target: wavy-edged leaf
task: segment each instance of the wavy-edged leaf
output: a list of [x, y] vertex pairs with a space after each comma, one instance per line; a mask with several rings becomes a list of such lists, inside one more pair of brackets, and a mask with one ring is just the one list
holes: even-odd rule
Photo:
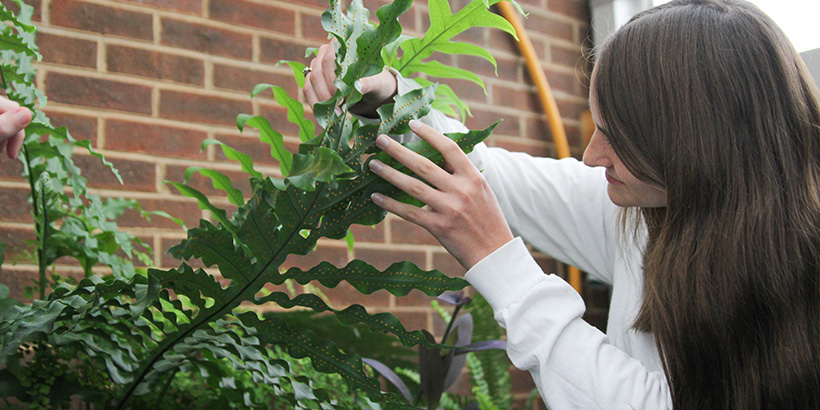
[[336, 373], [342, 376], [351, 388], [365, 392], [371, 398], [380, 398], [378, 381], [367, 376], [363, 369], [361, 359], [356, 355], [342, 353], [331, 341], [318, 341], [312, 331], [305, 329], [290, 329], [284, 321], [277, 317], [270, 317], [265, 320], [260, 320], [256, 314], [248, 312], [236, 316], [245, 326], [257, 329], [260, 341], [285, 347], [291, 356], [298, 358], [309, 357], [314, 368], [320, 372], [329, 373]]
[[361, 260], [353, 260], [344, 267], [338, 268], [327, 262], [323, 262], [311, 269], [304, 271], [295, 267], [290, 269], [284, 274], [283, 279], [292, 279], [303, 285], [312, 281], [318, 281], [323, 285], [330, 288], [336, 287], [341, 281], [346, 281], [361, 293], [368, 294], [380, 289], [385, 289], [395, 296], [404, 296], [414, 289], [418, 290], [430, 296], [436, 296], [446, 291], [459, 290], [467, 286], [467, 282], [460, 278], [449, 277], [438, 271], [424, 271], [411, 262], [396, 262], [386, 269], [382, 271]]
[[210, 179], [214, 188], [226, 192], [228, 199], [232, 204], [240, 206], [244, 204], [244, 195], [239, 189], [234, 188], [230, 178], [218, 171], [210, 169], [198, 167], [189, 167], [184, 174], [184, 183], [188, 182], [193, 174], [198, 173]]
[[224, 155], [228, 158], [239, 162], [243, 171], [253, 177], [261, 178], [263, 175], [254, 169], [254, 163], [252, 157], [233, 148], [215, 139], [207, 139], [202, 142], [201, 147], [202, 150], [211, 145], [216, 145], [220, 147]]
[[269, 84], [262, 83], [255, 86], [251, 94], [252, 98], [269, 89], [270, 89], [278, 103], [287, 109], [288, 120], [299, 127], [299, 138], [304, 142], [309, 140], [315, 136], [315, 127], [313, 123], [305, 117], [304, 110], [302, 103], [290, 97], [287, 92], [281, 87]]
[[408, 331], [394, 315], [388, 313], [368, 314], [363, 306], [354, 304], [342, 310], [333, 309], [317, 296], [312, 294], [301, 294], [291, 299], [286, 293], [274, 292], [264, 297], [258, 298], [253, 302], [259, 305], [266, 303], [275, 303], [283, 308], [290, 309], [297, 306], [309, 308], [318, 313], [325, 312], [333, 312], [338, 319], [347, 324], [358, 323], [366, 324], [373, 330], [396, 335], [403, 345], [410, 347], [420, 344], [427, 344], [426, 340], [420, 331]]
[[486, 88], [482, 79], [477, 75], [471, 71], [464, 69], [445, 65], [438, 61], [435, 60], [424, 63], [411, 63], [405, 66], [405, 70], [408, 75], [421, 72], [434, 77], [443, 78], [465, 79], [479, 85], [486, 94]]
[[285, 60], [281, 60], [276, 63], [276, 67], [277, 66], [284, 64], [288, 65], [291, 69], [293, 73], [294, 79], [296, 83], [299, 88], [303, 88], [305, 83], [305, 75], [304, 71], [306, 67], [306, 65], [300, 62], [296, 61]]
[[336, 176], [352, 172], [354, 171], [345, 164], [343, 159], [331, 149], [325, 147], [321, 147], [316, 150], [314, 154], [295, 154], [293, 166], [290, 174], [286, 180], [295, 186], [306, 191], [311, 191], [315, 190], [317, 182], [331, 182]]
[[187, 185], [171, 181], [166, 181], [164, 182], [169, 183], [177, 189], [179, 193], [187, 197], [196, 199], [200, 209], [210, 211], [214, 217], [228, 229], [231, 225], [229, 224], [226, 211], [213, 205], [208, 198], [208, 197], [201, 192]]
[[237, 118], [237, 125], [240, 131], [244, 131], [244, 126], [250, 126], [260, 131], [260, 139], [271, 147], [271, 156], [280, 162], [280, 171], [285, 178], [289, 175], [293, 160], [292, 155], [284, 146], [284, 139], [282, 134], [275, 130], [267, 119], [263, 117], [244, 114], [240, 114]]

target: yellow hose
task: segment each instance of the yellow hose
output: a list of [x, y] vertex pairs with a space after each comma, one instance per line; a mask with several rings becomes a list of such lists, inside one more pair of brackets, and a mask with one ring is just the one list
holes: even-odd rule
[[[525, 60], [528, 71], [535, 84], [553, 139], [558, 158], [565, 158], [571, 155], [565, 132], [557, 105], [537, 55], [524, 27], [515, 9], [509, 2], [501, 1], [497, 5], [501, 13], [513, 26], [519, 39], [518, 44], [521, 53]], [[567, 279], [573, 288], [580, 293], [582, 292], [582, 279], [580, 269], [570, 266]]]

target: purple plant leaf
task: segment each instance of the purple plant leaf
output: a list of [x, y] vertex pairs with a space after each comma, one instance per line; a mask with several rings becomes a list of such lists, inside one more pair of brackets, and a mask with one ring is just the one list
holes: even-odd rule
[[409, 402], [413, 401], [412, 395], [408, 387], [404, 382], [397, 374], [384, 364], [374, 359], [366, 358], [362, 358], [362, 362], [370, 366], [388, 381], [396, 387], [405, 399]]
[[506, 347], [507, 345], [506, 341], [498, 340], [487, 341], [479, 342], [464, 346], [459, 348], [455, 350], [455, 355], [463, 355], [467, 353], [494, 349], [506, 351]]
[[[428, 348], [419, 344], [419, 368], [421, 391], [427, 405], [428, 410], [432, 410], [437, 408], [440, 398], [444, 390], [444, 379], [453, 357], [452, 353], [442, 356], [441, 348], [435, 347]], [[423, 328], [421, 331], [425, 337], [431, 344], [435, 344], [435, 337]]]
[[[456, 338], [454, 346], [467, 346], [471, 341], [473, 333], [473, 318], [469, 313], [465, 313], [457, 318], [453, 324], [453, 332]], [[455, 355], [455, 349], [448, 354], [453, 356], [452, 360], [447, 370], [446, 376], [444, 379], [444, 386], [443, 390], [446, 391], [457, 381], [466, 362], [466, 355]]]
[[439, 300], [446, 303], [457, 306], [463, 306], [472, 302], [472, 298], [465, 296], [464, 291], [458, 292], [447, 292], [440, 295], [436, 298]]

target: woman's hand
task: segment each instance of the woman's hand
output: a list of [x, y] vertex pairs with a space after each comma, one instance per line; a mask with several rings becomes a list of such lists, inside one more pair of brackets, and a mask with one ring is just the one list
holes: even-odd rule
[[24, 140], [25, 135], [24, 128], [28, 125], [31, 120], [31, 113], [27, 108], [21, 107], [18, 103], [0, 96], [0, 152], [6, 150], [9, 158], [16, 159]]
[[377, 138], [376, 145], [428, 183], [403, 173], [374, 159], [369, 164], [371, 170], [406, 193], [428, 205], [421, 209], [379, 194], [373, 194], [372, 199], [378, 206], [426, 229], [456, 258], [463, 267], [469, 269], [485, 257], [513, 239], [512, 233], [488, 184], [456, 143], [430, 127], [418, 121], [411, 121], [410, 126], [415, 133], [443, 155], [445, 162], [441, 168], [427, 159], [383, 135]]
[[[311, 107], [320, 102], [326, 101], [334, 95], [337, 89], [334, 83], [336, 66], [335, 59], [336, 39], [330, 43], [320, 46], [316, 57], [309, 63], [310, 70], [306, 76], [304, 91], [307, 100]], [[377, 118], [376, 109], [382, 105], [397, 93], [397, 80], [387, 69], [376, 75], [360, 79], [359, 84], [360, 90], [363, 96], [361, 101], [354, 106], [350, 108], [351, 113], [371, 118]]]

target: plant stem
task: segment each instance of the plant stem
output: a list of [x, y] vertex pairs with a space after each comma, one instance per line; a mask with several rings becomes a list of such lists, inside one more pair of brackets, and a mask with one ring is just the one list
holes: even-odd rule
[[441, 343], [444, 344], [449, 336], [449, 335], [452, 330], [453, 325], [456, 318], [459, 312], [462, 307], [462, 305], [457, 305], [454, 309], [453, 313], [446, 329]]

